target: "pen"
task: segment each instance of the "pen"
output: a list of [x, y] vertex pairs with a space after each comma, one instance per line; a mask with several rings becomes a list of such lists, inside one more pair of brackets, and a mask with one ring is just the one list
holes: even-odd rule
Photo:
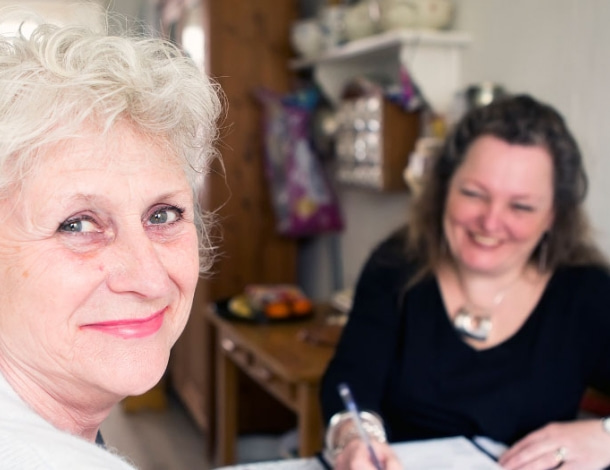
[[371, 460], [377, 470], [384, 470], [373, 448], [368, 435], [364, 430], [357, 406], [354, 400], [350, 390], [347, 384], [342, 383], [338, 385], [338, 391], [346, 407], [347, 411], [351, 413], [353, 421], [357, 428], [360, 437], [368, 448]]

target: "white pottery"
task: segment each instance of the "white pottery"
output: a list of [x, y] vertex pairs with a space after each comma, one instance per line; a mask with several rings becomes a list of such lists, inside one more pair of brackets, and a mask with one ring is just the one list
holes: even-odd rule
[[385, 31], [397, 29], [412, 28], [417, 26], [418, 14], [418, 6], [414, 0], [381, 0], [380, 5], [380, 20], [381, 28]]
[[291, 29], [291, 43], [296, 52], [303, 57], [312, 58], [320, 54], [324, 46], [322, 29], [317, 19], [305, 19], [294, 22]]
[[329, 49], [339, 45], [345, 41], [345, 14], [348, 8], [344, 5], [329, 5], [322, 8], [319, 14], [323, 40], [323, 46], [325, 49]]
[[347, 8], [344, 19], [345, 35], [347, 40], [352, 40], [370, 36], [376, 32], [378, 19], [374, 18], [371, 10], [374, 5], [371, 5], [371, 0], [361, 0], [360, 2]]
[[414, 0], [417, 5], [417, 26], [422, 28], [439, 29], [447, 28], [452, 22], [454, 10], [454, 0]]

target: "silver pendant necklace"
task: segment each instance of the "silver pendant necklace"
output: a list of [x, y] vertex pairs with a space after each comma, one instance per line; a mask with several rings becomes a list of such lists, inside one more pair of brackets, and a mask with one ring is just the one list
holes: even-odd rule
[[453, 325], [456, 331], [463, 336], [469, 338], [482, 342], [487, 340], [492, 328], [492, 322], [491, 315], [476, 315], [466, 309], [466, 307], [461, 307], [457, 313], [453, 320]]
[[[494, 296], [490, 309], [486, 312], [482, 309], [473, 308], [459, 274], [456, 273], [460, 288], [467, 301], [466, 305], [459, 308], [453, 320], [453, 327], [463, 337], [482, 342], [487, 341], [491, 332], [493, 324], [491, 311], [497, 308], [503, 301], [508, 291], [517, 283], [521, 276], [519, 276], [500, 292]], [[475, 313], [478, 309], [482, 313]]]

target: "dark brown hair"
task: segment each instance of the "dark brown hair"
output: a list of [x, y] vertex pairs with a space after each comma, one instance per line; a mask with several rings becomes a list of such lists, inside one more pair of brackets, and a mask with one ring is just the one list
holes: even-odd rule
[[416, 259], [421, 267], [420, 275], [430, 273], [447, 255], [442, 221], [450, 182], [472, 143], [481, 136], [493, 136], [511, 144], [545, 147], [552, 158], [554, 177], [554, 221], [552, 227], [542, 238], [530, 256], [530, 262], [540, 266], [542, 245], [546, 243], [544, 269], [551, 271], [562, 265], [590, 264], [608, 266], [605, 258], [592, 240], [590, 226], [583, 208], [588, 182], [578, 145], [568, 128], [562, 116], [552, 107], [526, 95], [518, 95], [501, 99], [486, 106], [471, 110], [456, 125], [432, 163], [419, 198], [411, 204], [407, 238], [407, 250], [410, 257]]

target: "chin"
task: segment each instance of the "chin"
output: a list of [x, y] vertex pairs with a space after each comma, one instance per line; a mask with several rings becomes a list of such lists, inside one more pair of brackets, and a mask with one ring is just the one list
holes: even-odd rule
[[152, 380], [142, 381], [135, 383], [120, 384], [120, 386], [111, 391], [116, 395], [122, 399], [129, 396], [139, 396], [144, 394], [152, 389], [157, 385], [163, 376], [161, 373], [156, 379]]
[[148, 391], [154, 387], [160, 381], [164, 374], [166, 368], [161, 368], [157, 373], [141, 378], [137, 383], [133, 383], [128, 392], [127, 395], [140, 395]]
[[456, 258], [460, 264], [474, 271], [494, 271], [506, 263], [506, 258], [500, 253], [492, 253], [470, 252], [465, 252], [459, 253]]
[[148, 355], [142, 360], [134, 360], [127, 362], [115, 363], [114, 366], [109, 368], [107, 388], [112, 390], [116, 394], [120, 396], [135, 396], [143, 394], [152, 388], [160, 381], [164, 374], [168, 365], [169, 355], [158, 352], [155, 354]]

